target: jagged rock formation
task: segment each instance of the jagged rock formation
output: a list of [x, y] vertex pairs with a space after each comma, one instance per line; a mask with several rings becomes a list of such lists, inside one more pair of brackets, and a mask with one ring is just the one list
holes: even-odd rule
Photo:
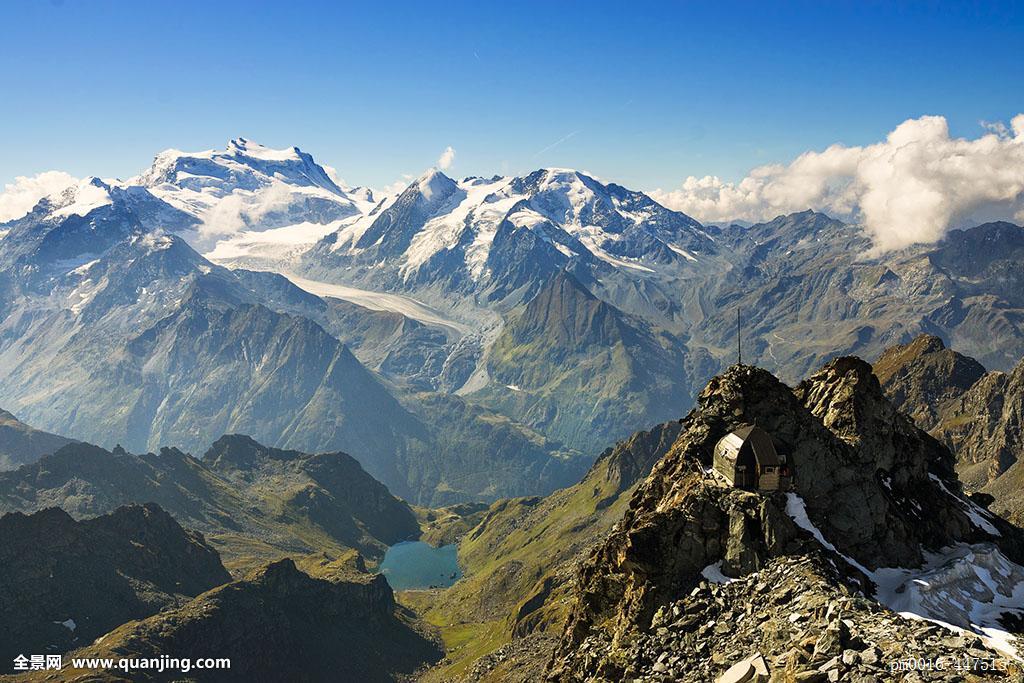
[[21, 465], [35, 461], [42, 455], [53, 452], [73, 441], [64, 437], [38, 430], [20, 421], [12, 414], [0, 408], [0, 470], [15, 469]]
[[144, 618], [166, 608], [184, 604], [189, 598], [231, 580], [219, 557], [198, 532], [183, 530], [169, 514], [155, 504], [125, 506], [99, 517], [77, 521], [60, 509], [48, 508], [30, 515], [11, 513], [0, 518], [0, 624], [0, 668], [9, 670], [16, 655], [60, 652], [85, 644], [126, 621]]
[[[551, 676], [559, 680], [615, 680], [638, 673], [630, 667], [630, 643], [650, 630], [657, 611], [687, 596], [711, 571], [738, 578], [765, 570], [780, 558], [829, 551], [848, 582], [868, 596], [874, 596], [881, 567], [920, 567], [926, 550], [934, 551], [958, 543], [996, 543], [1014, 562], [1024, 560], [1024, 541], [1017, 529], [985, 513], [958, 494], [952, 455], [888, 403], [868, 363], [850, 357], [835, 359], [792, 390], [764, 370], [738, 365], [712, 380], [700, 395], [698, 407], [683, 421], [681, 437], [634, 494], [624, 518], [582, 567], [569, 621], [551, 666]], [[759, 495], [725, 487], [708, 472], [714, 443], [738, 423], [755, 423], [767, 431], [787, 455], [794, 474], [794, 492]], [[683, 651], [683, 671], [689, 671], [696, 651]], [[785, 653], [761, 652], [768, 659]], [[688, 680], [708, 680], [696, 674]]]
[[[909, 619], [883, 608], [854, 589], [830, 562], [816, 555], [774, 558], [758, 572], [724, 584], [704, 580], [688, 594], [661, 607], [652, 619], [652, 628], [625, 645], [620, 657], [635, 682], [698, 681], [702, 682], [777, 681], [963, 681], [1018, 680], [1024, 673], [1019, 663], [994, 654], [977, 636], [956, 634], [928, 622]], [[945, 669], [914, 674], [916, 660], [935, 660], [940, 656]], [[955, 668], [953, 659], [966, 657], [979, 661], [974, 676]], [[994, 665], [1003, 667], [990, 671], [980, 667]]]
[[951, 404], [971, 388], [986, 372], [984, 367], [974, 359], [947, 348], [939, 337], [923, 333], [908, 344], [895, 346], [888, 349], [873, 363], [873, 370], [890, 400], [911, 417], [923, 429], [929, 431], [935, 428], [949, 410]]
[[373, 558], [382, 556], [385, 546], [418, 535], [418, 525], [411, 508], [366, 473], [354, 459], [344, 453], [308, 454], [264, 447], [245, 436], [226, 436], [214, 443], [201, 461], [171, 447], [154, 454], [134, 455], [117, 448], [112, 452], [84, 443], [71, 444], [16, 471], [0, 472], [0, 510], [30, 512], [57, 505], [78, 518], [105, 513], [122, 505], [142, 501], [155, 501], [186, 525], [206, 533], [234, 570], [289, 554], [327, 552], [336, 557], [353, 547]]
[[874, 366], [888, 396], [905, 412], [947, 446], [956, 455], [958, 476], [969, 490], [978, 491], [996, 497], [991, 509], [1016, 522], [1024, 519], [1024, 498], [1021, 494], [1019, 461], [1024, 455], [1024, 360], [1010, 372], [985, 372], [983, 367], [972, 359], [949, 349], [937, 337], [921, 336], [908, 345], [895, 347], [882, 355]]
[[[261, 568], [242, 579], [214, 589], [175, 609], [117, 628], [97, 643], [76, 651], [74, 657], [154, 657], [173, 652], [177, 657], [230, 657], [231, 669], [189, 671], [188, 678], [203, 681], [366, 681], [371, 683], [404, 680], [419, 667], [437, 660], [442, 655], [437, 645], [414, 628], [408, 614], [397, 606], [384, 576], [341, 572], [314, 578], [298, 570], [292, 561], [285, 559]], [[134, 680], [176, 680], [182, 676], [177, 671], [161, 674], [143, 671], [132, 675]]]

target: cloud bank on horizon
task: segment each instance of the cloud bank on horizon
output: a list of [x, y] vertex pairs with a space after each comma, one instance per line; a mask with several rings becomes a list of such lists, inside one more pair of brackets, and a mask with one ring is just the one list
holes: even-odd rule
[[930, 116], [907, 120], [890, 132], [884, 141], [865, 146], [832, 145], [823, 151], [807, 151], [788, 164], [774, 164], [757, 167], [738, 183], [726, 182], [715, 176], [687, 177], [678, 189], [650, 193], [658, 202], [708, 223], [732, 220], [765, 221], [777, 216], [811, 208], [845, 220], [859, 221], [872, 238], [876, 254], [898, 249], [917, 243], [932, 243], [941, 239], [950, 229], [971, 223], [1010, 218], [1024, 222], [1024, 114], [1017, 114], [1009, 124], [984, 124], [985, 133], [975, 139], [951, 138], [946, 117]]

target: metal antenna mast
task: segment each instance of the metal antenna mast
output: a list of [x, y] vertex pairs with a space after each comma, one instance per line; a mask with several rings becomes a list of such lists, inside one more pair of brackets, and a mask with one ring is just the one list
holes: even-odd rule
[[737, 316], [736, 320], [737, 324], [737, 358], [738, 356], [737, 364], [742, 365], [741, 331], [740, 320], [740, 310], [738, 306], [736, 312]]

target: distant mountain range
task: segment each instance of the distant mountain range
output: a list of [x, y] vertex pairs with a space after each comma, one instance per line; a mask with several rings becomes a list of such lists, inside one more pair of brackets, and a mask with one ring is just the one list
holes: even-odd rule
[[136, 456], [118, 448], [111, 452], [86, 443], [73, 443], [14, 471], [0, 472], [0, 512], [32, 513], [57, 506], [79, 519], [109, 513], [121, 506], [136, 502], [157, 503], [187, 527], [203, 532], [232, 569], [249, 569], [262, 561], [275, 560], [290, 554], [322, 553], [336, 559], [354, 548], [370, 559], [380, 559], [386, 546], [418, 536], [419, 526], [412, 509], [364, 471], [356, 461], [345, 453], [308, 454], [265, 447], [246, 436], [220, 437], [199, 460], [171, 447]]
[[119, 443], [136, 453], [171, 445], [198, 452], [224, 433], [248, 433], [263, 443], [307, 452], [344, 450], [399, 496], [427, 505], [546, 492], [576, 481], [606, 444], [686, 411], [702, 383], [736, 358], [736, 310], [740, 313], [744, 357], [793, 382], [837, 353], [873, 357], [922, 333], [935, 334], [992, 369], [1007, 370], [1024, 354], [1024, 228], [1000, 222], [951, 233], [945, 241], [869, 258], [870, 241], [860, 229], [809, 211], [750, 226], [706, 226], [639, 193], [570, 169], [543, 169], [518, 177], [452, 179], [433, 168], [392, 196], [346, 186], [299, 148], [272, 150], [239, 137], [221, 151], [159, 153], [151, 167], [128, 181], [88, 179], [38, 203], [28, 214], [0, 226], [0, 403], [40, 429], [112, 448]]

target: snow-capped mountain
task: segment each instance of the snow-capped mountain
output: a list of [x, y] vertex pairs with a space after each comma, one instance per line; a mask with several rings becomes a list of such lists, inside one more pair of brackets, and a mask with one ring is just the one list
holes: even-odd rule
[[177, 209], [150, 193], [146, 188], [90, 177], [40, 201], [23, 217], [0, 225], [5, 237], [0, 243], [0, 265], [5, 275], [18, 275], [14, 283], [20, 286], [44, 285], [45, 281], [57, 277], [90, 261], [125, 239], [155, 231], [178, 232], [189, 231], [197, 223], [194, 217]]
[[225, 150], [210, 150], [192, 153], [171, 149], [157, 155], [151, 167], [128, 183], [142, 185], [168, 203], [196, 218], [198, 231], [191, 239], [218, 260], [238, 264], [269, 259], [275, 262], [297, 249], [307, 248], [325, 234], [337, 229], [348, 220], [368, 212], [374, 203], [373, 193], [365, 188], [347, 188], [335, 181], [327, 170], [298, 148], [271, 149], [245, 138], [230, 140]]
[[[134, 395], [175, 402], [174, 391], [195, 392], [219, 361], [194, 362], [214, 339], [207, 328], [238, 336], [249, 323], [296, 330], [296, 340], [324, 352], [338, 341], [418, 415], [456, 415], [489, 449], [495, 414], [510, 419], [510, 443], [541, 442], [520, 427], [586, 452], [687, 407], [692, 391], [736, 357], [736, 309], [743, 313], [743, 356], [791, 380], [836, 354], [874, 355], [923, 331], [951, 340], [992, 368], [1011, 367], [1024, 353], [1018, 261], [1023, 229], [1006, 223], [952, 233], [945, 242], [875, 258], [864, 258], [870, 242], [859, 228], [807, 211], [751, 226], [710, 227], [662, 206], [648, 196], [573, 170], [544, 169], [518, 177], [452, 179], [434, 168], [391, 197], [348, 188], [298, 148], [272, 150], [240, 138], [223, 151], [161, 153], [149, 170], [126, 182], [89, 178], [39, 201], [28, 214], [0, 226], [0, 399], [49, 430], [132, 436], [140, 448], [183, 438], [177, 417], [152, 428], [156, 407], [147, 403], [134, 415], [72, 415], [73, 401], [88, 402], [93, 391], [116, 413], [118, 397]], [[224, 352], [237, 377], [263, 381], [251, 361], [273, 357], [296, 363], [268, 380], [279, 393], [295, 390], [294, 401], [266, 404], [293, 418], [311, 404], [317, 363], [302, 354], [276, 356], [245, 342]], [[452, 462], [431, 460], [402, 484], [427, 497], [465, 474], [456, 463], [464, 445], [447, 432], [420, 439], [415, 426], [391, 444], [354, 436], [301, 447], [333, 447], [353, 443], [382, 454], [405, 443], [451, 446]], [[150, 372], [172, 349], [185, 381], [149, 390]], [[526, 457], [544, 469], [556, 443]], [[465, 491], [496, 491], [497, 482], [484, 476]], [[183, 402], [183, 416], [203, 415], [208, 404]], [[596, 343], [584, 343], [602, 322], [610, 331]], [[503, 478], [524, 486], [529, 466]], [[283, 421], [273, 435], [272, 443], [286, 443]], [[573, 320], [573, 337], [560, 339], [567, 320]], [[274, 345], [274, 335], [260, 335], [260, 344]], [[308, 384], [301, 392], [289, 372]]]
[[[460, 328], [423, 324], [393, 311], [376, 311], [306, 293], [278, 274], [226, 268], [207, 259], [185, 240], [197, 218], [154, 196], [146, 187], [89, 180], [39, 202], [30, 214], [0, 227], [8, 231], [0, 240], [0, 401], [49, 429], [108, 446], [119, 443], [140, 452], [170, 443], [199, 450], [223, 433], [248, 432], [271, 443], [319, 452], [343, 449], [408, 499], [447, 501], [530, 492], [539, 480], [546, 490], [565, 484], [582, 468], [558, 445], [511, 421], [450, 395], [426, 394], [409, 397], [376, 373], [429, 391], [442, 376], [455, 385], [465, 371], [448, 357], [457, 355]], [[485, 459], [467, 467], [466, 443], [481, 444], [473, 451]], [[498, 475], [497, 462], [514, 471]]]
[[566, 267], [583, 268], [587, 277], [598, 278], [603, 274], [626, 271], [636, 278], [659, 272], [675, 277], [716, 252], [713, 238], [695, 219], [665, 208], [646, 195], [614, 184], [605, 184], [579, 171], [564, 169], [543, 169], [520, 177], [467, 178], [457, 181], [432, 168], [395, 197], [386, 198], [367, 214], [324, 237], [304, 258], [305, 269], [319, 277], [411, 292], [438, 284], [444, 291], [485, 292], [496, 300], [518, 291], [520, 299], [532, 293], [550, 275]]

